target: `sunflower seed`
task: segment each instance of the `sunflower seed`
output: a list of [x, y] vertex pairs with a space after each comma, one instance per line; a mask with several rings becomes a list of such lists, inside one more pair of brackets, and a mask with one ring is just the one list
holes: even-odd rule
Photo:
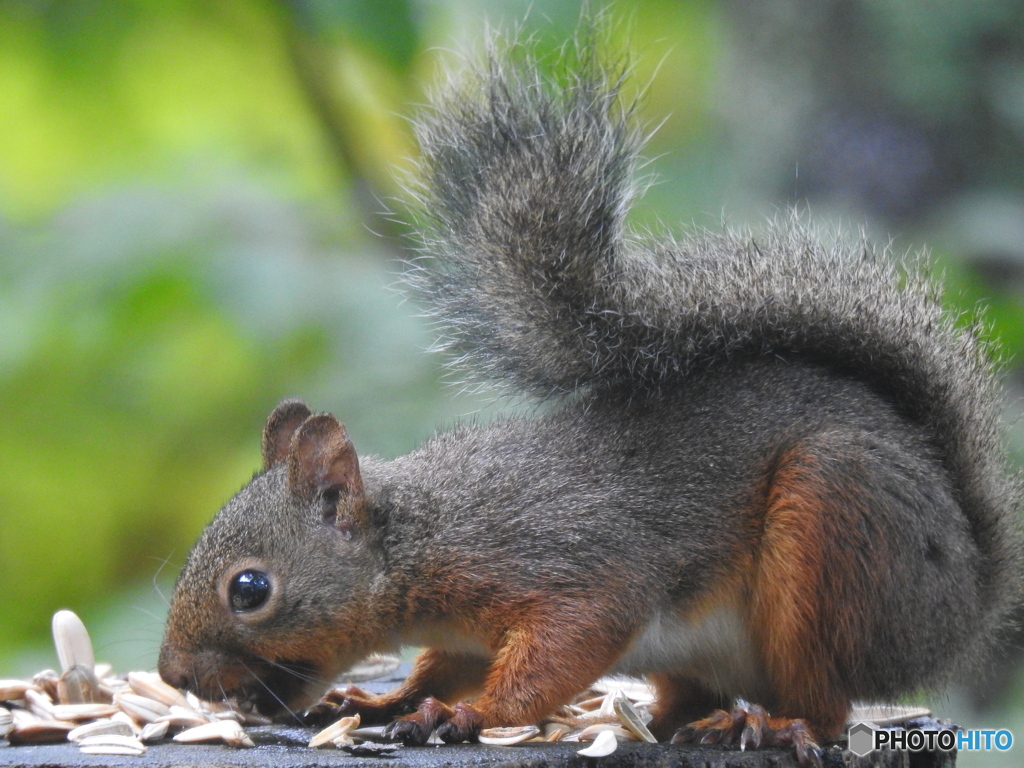
[[58, 688], [59, 675], [55, 670], [47, 669], [36, 674], [32, 679], [32, 683], [33, 687], [46, 693], [51, 699], [55, 701], [59, 699]]
[[655, 698], [654, 690], [647, 684], [639, 680], [624, 678], [605, 677], [596, 681], [590, 688], [596, 693], [609, 694], [620, 693], [633, 702], [653, 702]]
[[382, 677], [395, 671], [400, 665], [401, 659], [395, 656], [379, 654], [372, 654], [349, 669], [338, 678], [338, 683], [357, 683]]
[[597, 712], [600, 716], [607, 717], [611, 717], [615, 715], [614, 702], [618, 692], [614, 693], [610, 693], [605, 696], [600, 707]]
[[231, 720], [225, 720], [201, 725], [182, 732], [173, 737], [173, 741], [188, 743], [220, 740], [232, 746], [255, 746], [238, 722]]
[[156, 718], [153, 723], [164, 723], [171, 727], [179, 729], [184, 728], [191, 728], [206, 724], [212, 721], [209, 718], [189, 708], [176, 706], [170, 706], [168, 714]]
[[350, 736], [364, 740], [381, 741], [387, 741], [382, 734], [386, 726], [363, 726], [361, 727], [352, 729], [349, 733]]
[[501, 727], [485, 729], [480, 732], [478, 738], [480, 743], [492, 745], [513, 745], [535, 737], [540, 733], [540, 729], [535, 725], [516, 727]]
[[5, 708], [0, 707], [0, 738], [4, 737], [13, 726], [13, 717], [10, 711]]
[[169, 707], [173, 705], [192, 709], [183, 693], [164, 682], [157, 673], [137, 672], [129, 672], [127, 676], [127, 683], [136, 694], [161, 703]]
[[53, 703], [49, 696], [39, 691], [32, 689], [26, 689], [24, 698], [26, 705], [30, 711], [38, 717], [44, 719], [55, 719], [53, 716]]
[[137, 722], [141, 724], [152, 722], [169, 713], [169, 707], [157, 701], [135, 694], [122, 692], [115, 697], [114, 702], [119, 708], [130, 716]]
[[169, 723], [162, 721], [149, 723], [143, 728], [139, 736], [140, 740], [146, 743], [157, 742], [163, 739], [167, 734], [169, 730]]
[[69, 741], [77, 742], [89, 736], [110, 735], [119, 735], [128, 737], [135, 736], [132, 728], [124, 722], [105, 718], [78, 726], [69, 732], [67, 737]]
[[146, 753], [146, 747], [135, 737], [112, 734], [102, 735], [89, 736], [79, 741], [79, 748], [81, 752], [88, 754], [134, 755], [140, 755]]
[[585, 699], [574, 703], [571, 707], [576, 708], [582, 711], [587, 712], [599, 709], [606, 699], [606, 695], [602, 694], [602, 695]]
[[12, 701], [24, 699], [25, 691], [30, 688], [32, 684], [22, 680], [6, 679], [0, 679], [0, 701]]
[[358, 714], [352, 717], [344, 717], [332, 724], [328, 726], [312, 737], [308, 745], [310, 747], [318, 747], [333, 742], [338, 739], [346, 737], [351, 731], [359, 726], [360, 718]]
[[111, 720], [125, 724], [131, 730], [134, 735], [139, 736], [142, 730], [141, 726], [131, 717], [123, 711], [119, 711], [110, 717]]
[[63, 742], [67, 740], [67, 734], [74, 728], [73, 724], [49, 720], [36, 719], [29, 722], [16, 720], [7, 735], [8, 742], [13, 746], [48, 743]]
[[100, 718], [107, 718], [118, 712], [117, 708], [112, 705], [87, 703], [81, 704], [63, 704], [53, 705], [51, 715], [57, 720], [78, 722]]
[[590, 725], [578, 734], [578, 741], [586, 741], [595, 740], [605, 733], [610, 733], [621, 741], [633, 741], [640, 740], [633, 733], [620, 726], [608, 723]]
[[931, 716], [931, 710], [922, 707], [877, 704], [875, 705], [857, 705], [853, 707], [847, 721], [851, 723], [862, 721], [873, 723], [880, 726], [895, 725], [913, 719]]
[[553, 727], [549, 730], [546, 726], [544, 732], [544, 740], [548, 742], [557, 742], [567, 733], [568, 729], [564, 726], [556, 724], [551, 724]]
[[577, 751], [577, 754], [587, 757], [603, 757], [611, 754], [617, 749], [618, 743], [615, 734], [610, 731], [606, 730], [601, 732], [590, 746]]
[[647, 727], [636, 708], [623, 696], [617, 696], [614, 700], [614, 708], [625, 728], [631, 732], [641, 740], [650, 743], [657, 743], [657, 739], [653, 735]]
[[65, 672], [75, 665], [82, 665], [94, 670], [95, 660], [92, 644], [87, 631], [81, 619], [74, 613], [68, 610], [62, 610], [55, 613], [52, 620], [52, 630], [56, 651], [61, 665], [61, 669]]
[[234, 720], [240, 723], [249, 721], [249, 717], [248, 714], [239, 712], [234, 710], [228, 710], [226, 711], [212, 713], [208, 716], [210, 720]]
[[60, 675], [57, 682], [57, 700], [62, 704], [70, 705], [75, 704], [100, 703], [105, 701], [109, 703], [110, 699], [106, 697], [100, 687], [100, 683], [92, 667], [76, 664]]

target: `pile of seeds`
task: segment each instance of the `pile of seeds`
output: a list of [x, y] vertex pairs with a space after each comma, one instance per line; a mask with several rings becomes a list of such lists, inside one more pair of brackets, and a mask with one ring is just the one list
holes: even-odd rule
[[[109, 665], [96, 663], [90, 637], [78, 616], [67, 610], [53, 616], [53, 634], [61, 671], [44, 670], [29, 680], [0, 680], [0, 738], [6, 738], [12, 746], [72, 741], [86, 754], [142, 755], [149, 745], [169, 738], [182, 743], [218, 742], [237, 747], [254, 745], [242, 726], [264, 725], [270, 722], [256, 714], [236, 710], [226, 702], [207, 702], [165, 684], [155, 672], [136, 671], [116, 676]], [[560, 719], [545, 725], [486, 729], [479, 735], [482, 744], [509, 745], [527, 741], [595, 741], [580, 753], [599, 757], [613, 751], [620, 740], [656, 741], [646, 727], [654, 696], [650, 688], [639, 681], [604, 679], [562, 711]], [[382, 727], [360, 728], [359, 716], [343, 718], [314, 736], [309, 747], [334, 746], [360, 754], [383, 754], [398, 745], [380, 744]], [[394, 671], [397, 660], [377, 659], [363, 669], [360, 680]]]
[[148, 744], [170, 737], [179, 742], [221, 742], [235, 746], [253, 746], [242, 724], [267, 723], [265, 719], [231, 709], [228, 705], [201, 701], [164, 683], [155, 672], [131, 672], [124, 676], [114, 675], [109, 665], [95, 663], [91, 641], [81, 620], [71, 611], [61, 611], [53, 616], [53, 634], [61, 671], [44, 670], [29, 680], [0, 680], [0, 734], [12, 745], [35, 744], [69, 741], [77, 743], [82, 752], [96, 754], [139, 755], [145, 753]]
[[[605, 756], [614, 752], [620, 742], [631, 741], [657, 742], [647, 727], [651, 719], [649, 710], [654, 701], [654, 693], [646, 683], [630, 679], [602, 678], [571, 704], [562, 708], [558, 715], [545, 724], [484, 729], [479, 735], [479, 743], [504, 746], [527, 742], [594, 742], [589, 747], [579, 750], [579, 754], [591, 757]], [[310, 747], [332, 745], [359, 754], [359, 747], [366, 748], [366, 742], [382, 739], [383, 727], [360, 727], [359, 715], [340, 719], [314, 736], [309, 743]], [[433, 736], [427, 743], [442, 743]]]

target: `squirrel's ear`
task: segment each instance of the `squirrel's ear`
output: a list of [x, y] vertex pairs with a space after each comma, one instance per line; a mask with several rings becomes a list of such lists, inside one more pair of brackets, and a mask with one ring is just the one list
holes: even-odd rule
[[296, 430], [311, 414], [310, 409], [301, 400], [284, 400], [278, 404], [267, 420], [262, 437], [262, 456], [264, 469], [268, 469], [287, 458], [291, 440]]
[[310, 501], [319, 496], [329, 499], [333, 496], [337, 497], [336, 501], [343, 502], [346, 497], [362, 497], [363, 488], [357, 455], [344, 427], [331, 414], [319, 414], [306, 419], [292, 437], [288, 454], [288, 481], [290, 489], [301, 498]]

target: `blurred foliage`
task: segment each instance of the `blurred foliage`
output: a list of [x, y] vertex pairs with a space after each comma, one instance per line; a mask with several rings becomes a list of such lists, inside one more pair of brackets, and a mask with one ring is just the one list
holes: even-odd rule
[[[415, 149], [406, 119], [444, 66], [458, 66], [459, 52], [478, 50], [487, 25], [525, 28], [554, 59], [580, 14], [578, 0], [241, 0], [75, 0], [0, 0], [0, 408], [0, 566], [7, 578], [0, 608], [0, 664], [9, 674], [32, 671], [53, 610], [72, 606], [115, 641], [100, 653], [115, 662], [126, 633], [141, 641], [128, 652], [132, 666], [152, 666], [164, 602], [150, 580], [166, 587], [205, 520], [258, 466], [258, 438], [264, 414], [283, 396], [298, 396], [345, 419], [361, 451], [397, 455], [458, 414], [475, 413], [485, 401], [442, 391], [437, 360], [425, 354], [431, 332], [388, 286], [409, 246], [395, 180]], [[1008, 361], [1011, 402], [1020, 394], [1024, 319], [1024, 7], [1012, 0], [943, 4], [894, 0], [642, 0], [610, 8], [612, 47], [630, 50], [642, 119], [656, 130], [648, 149], [653, 186], [632, 219], [641, 227], [754, 222], [787, 204], [809, 206], [812, 216], [866, 229], [902, 249], [929, 245], [949, 284], [950, 304], [972, 314], [983, 304]], [[1019, 429], [1010, 436], [1019, 453], [1024, 447]]]

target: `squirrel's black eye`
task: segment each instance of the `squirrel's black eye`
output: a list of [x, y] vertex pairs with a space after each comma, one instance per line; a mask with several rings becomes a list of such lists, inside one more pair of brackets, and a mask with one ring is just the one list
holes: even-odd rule
[[230, 606], [234, 612], [245, 612], [255, 609], [265, 602], [270, 592], [270, 579], [264, 572], [253, 570], [247, 570], [239, 573], [231, 580], [228, 590]]

